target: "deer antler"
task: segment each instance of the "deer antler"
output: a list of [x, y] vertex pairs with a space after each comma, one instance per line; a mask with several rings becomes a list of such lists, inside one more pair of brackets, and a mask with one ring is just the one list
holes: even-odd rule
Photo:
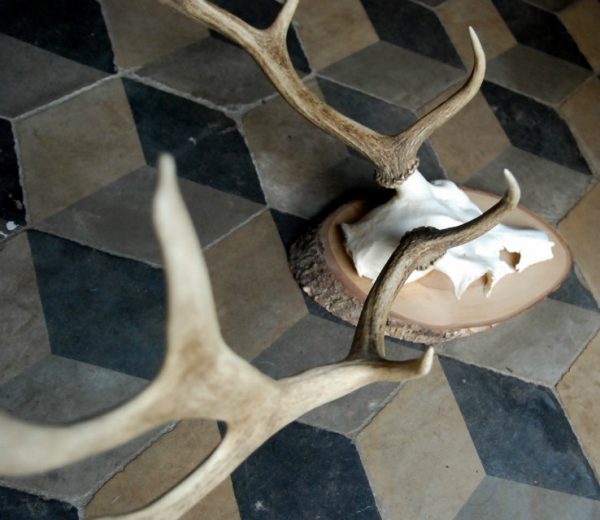
[[286, 35], [300, 0], [287, 0], [273, 24], [265, 30], [258, 30], [230, 13], [204, 0], [159, 0], [165, 4], [171, 6], [190, 17], [203, 22], [241, 46], [252, 56], [287, 102], [297, 111], [316, 126], [355, 149], [375, 164], [377, 182], [383, 186], [391, 188], [399, 184], [416, 170], [419, 163], [416, 154], [421, 145], [433, 132], [465, 106], [478, 92], [485, 74], [485, 56], [475, 30], [469, 28], [474, 55], [473, 70], [467, 82], [452, 96], [401, 133], [394, 136], [382, 135], [345, 116], [323, 102], [302, 83], [295, 71], [287, 49]]
[[366, 303], [358, 326], [350, 355], [342, 362], [316, 368], [294, 376], [275, 381], [261, 373], [229, 349], [221, 335], [209, 280], [201, 249], [177, 186], [174, 161], [167, 155], [159, 160], [159, 182], [154, 204], [154, 221], [163, 254], [168, 287], [168, 341], [165, 361], [156, 379], [139, 395], [119, 408], [93, 419], [68, 426], [47, 426], [28, 423], [0, 412], [0, 475], [21, 475], [49, 470], [115, 447], [161, 424], [183, 418], [200, 417], [227, 421], [227, 431], [221, 443], [206, 461], [180, 483], [146, 508], [118, 518], [139, 519], [176, 518], [182, 515], [226, 478], [240, 463], [273, 434], [308, 411], [376, 381], [406, 381], [426, 375], [432, 366], [434, 352], [431, 347], [418, 359], [401, 362], [383, 360], [383, 332], [393, 297], [412, 269], [432, 260], [449, 247], [475, 238], [497, 223], [519, 201], [518, 185], [508, 173], [509, 192], [502, 201], [475, 221], [447, 230], [419, 229], [406, 236], [380, 275]]

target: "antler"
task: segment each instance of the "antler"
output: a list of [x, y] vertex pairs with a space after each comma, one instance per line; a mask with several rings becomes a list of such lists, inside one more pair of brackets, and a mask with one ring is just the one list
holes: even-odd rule
[[221, 335], [206, 267], [200, 247], [177, 186], [174, 161], [171, 157], [163, 156], [159, 162], [159, 182], [154, 204], [154, 221], [163, 254], [168, 287], [168, 341], [166, 359], [156, 379], [138, 396], [119, 408], [96, 418], [69, 426], [47, 426], [28, 423], [0, 412], [0, 475], [21, 475], [49, 470], [115, 447], [159, 425], [182, 418], [201, 417], [227, 421], [227, 431], [221, 443], [207, 460], [179, 484], [145, 509], [118, 518], [138, 519], [175, 518], [182, 515], [226, 478], [238, 465], [275, 432], [310, 410], [376, 381], [404, 381], [421, 377], [430, 371], [434, 353], [432, 347], [418, 359], [401, 362], [383, 360], [383, 333], [392, 298], [413, 269], [433, 260], [448, 248], [478, 236], [496, 224], [518, 201], [518, 185], [508, 173], [509, 192], [502, 201], [475, 220], [456, 228], [439, 231], [432, 229], [415, 230], [405, 237], [374, 285], [361, 316], [350, 355], [342, 362], [317, 368], [277, 381], [265, 376], [229, 349]]
[[252, 56], [287, 102], [297, 111], [316, 126], [344, 142], [372, 161], [376, 167], [376, 179], [380, 185], [391, 188], [399, 184], [416, 170], [419, 163], [416, 154], [421, 145], [433, 132], [465, 106], [478, 92], [485, 74], [485, 56], [479, 40], [474, 30], [469, 28], [474, 55], [474, 65], [469, 79], [456, 93], [400, 134], [393, 136], [382, 135], [345, 116], [323, 102], [302, 83], [295, 71], [287, 49], [286, 35], [300, 0], [287, 0], [273, 24], [265, 30], [258, 30], [230, 13], [204, 0], [159, 0], [165, 4], [171, 6], [192, 18], [203, 22], [241, 46]]

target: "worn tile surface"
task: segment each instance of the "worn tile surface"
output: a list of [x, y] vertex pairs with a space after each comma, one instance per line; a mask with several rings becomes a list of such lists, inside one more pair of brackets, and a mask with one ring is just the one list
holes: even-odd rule
[[[345, 200], [388, 195], [373, 183], [374, 167], [358, 153], [312, 126], [285, 104], [250, 57], [225, 38], [155, 0], [54, 0], [5, 0], [0, 3], [0, 58], [3, 74], [0, 90], [0, 406], [43, 421], [77, 420], [119, 403], [140, 390], [157, 372], [164, 356], [166, 307], [161, 259], [150, 218], [157, 157], [166, 150], [175, 156], [182, 193], [204, 248], [224, 338], [238, 354], [275, 379], [345, 357], [354, 330], [304, 295], [290, 273], [286, 253], [294, 241]], [[490, 331], [442, 346], [432, 374], [416, 382], [374, 384], [301, 417], [272, 438], [219, 487], [184, 516], [219, 520], [408, 519], [599, 519], [598, 395], [597, 368], [600, 289], [597, 178], [600, 173], [597, 2], [591, 0], [348, 0], [333, 2], [301, 0], [286, 42], [298, 76], [331, 107], [382, 134], [397, 134], [461, 86], [473, 61], [467, 26], [476, 28], [488, 58], [488, 73], [481, 92], [462, 112], [432, 135], [419, 152], [420, 169], [429, 180], [444, 178], [499, 193], [505, 189], [501, 171], [508, 166], [521, 182], [523, 204], [560, 229], [573, 251], [575, 263], [569, 277], [543, 303]], [[108, 453], [44, 475], [0, 481], [0, 518], [23, 520], [91, 517], [134, 510], [155, 499], [200, 464], [218, 442], [227, 425], [187, 419]], [[210, 0], [258, 29], [269, 27], [282, 7], [279, 0]], [[392, 359], [414, 358], [424, 345], [390, 340], [385, 353]]]

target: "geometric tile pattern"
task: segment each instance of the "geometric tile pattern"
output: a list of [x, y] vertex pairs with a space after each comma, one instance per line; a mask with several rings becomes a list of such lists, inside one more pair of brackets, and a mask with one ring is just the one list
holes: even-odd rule
[[[36, 420], [59, 424], [96, 414], [136, 395], [159, 370], [163, 357], [165, 308], [162, 263], [149, 217], [158, 153], [169, 150], [177, 159], [182, 190], [205, 251], [223, 335], [233, 349], [265, 373], [277, 378], [344, 357], [354, 329], [306, 298], [289, 272], [286, 253], [293, 241], [339, 203], [350, 198], [386, 195], [373, 183], [373, 166], [363, 157], [304, 121], [282, 100], [250, 57], [233, 43], [154, 0], [21, 1], [0, 2], [0, 333], [0, 407]], [[453, 93], [465, 79], [472, 60], [467, 25], [476, 27], [490, 62], [483, 89], [468, 108], [432, 136], [419, 152], [423, 174], [430, 179], [448, 178], [476, 188], [502, 192], [501, 169], [510, 167], [523, 187], [523, 203], [563, 232], [574, 254], [575, 268], [550, 297], [522, 315], [485, 332], [444, 345], [429, 377], [406, 384], [377, 383], [306, 414], [268, 441], [184, 518], [193, 519], [431, 518], [436, 519], [600, 518], [600, 452], [598, 445], [600, 286], [598, 218], [600, 205], [600, 49], [597, 36], [600, 6], [595, 0], [347, 0], [337, 2], [302, 0], [287, 41], [298, 74], [312, 90], [341, 112], [383, 133], [397, 133]], [[186, 420], [147, 434], [118, 449], [46, 474], [0, 481], [0, 519], [92, 517], [129, 511], [154, 500], [197, 466], [219, 442], [224, 425], [202, 420]], [[282, 6], [278, 0], [220, 0], [214, 2], [259, 27], [267, 26]], [[423, 346], [395, 341], [388, 344], [390, 358], [413, 358]]]

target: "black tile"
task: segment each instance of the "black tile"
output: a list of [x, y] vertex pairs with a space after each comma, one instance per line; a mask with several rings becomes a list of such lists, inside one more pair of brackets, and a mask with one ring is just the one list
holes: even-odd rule
[[226, 192], [241, 196], [256, 202], [264, 203], [264, 196], [248, 150], [233, 121], [220, 112], [208, 108], [196, 103], [131, 80], [123, 80], [147, 163], [155, 166], [159, 153], [167, 151], [174, 155], [177, 162], [178, 172], [181, 177]]
[[99, 3], [95, 0], [58, 0], [50, 2], [46, 0], [1, 0], [0, 5], [0, 32], [4, 33], [64, 57], [109, 73], [115, 72], [112, 48]]
[[306, 219], [290, 214], [273, 209], [270, 209], [271, 214], [275, 223], [282, 241], [286, 250], [289, 250], [290, 246], [308, 230], [309, 223]]
[[[237, 16], [258, 29], [264, 29], [270, 26], [276, 18], [281, 8], [281, 4], [273, 0], [254, 0], [250, 2], [247, 0], [213, 0], [213, 3]], [[310, 73], [310, 67], [299, 40], [296, 31], [292, 25], [287, 35], [287, 46], [293, 65], [297, 71], [305, 74]], [[211, 30], [212, 37], [217, 37], [229, 42], [229, 40], [218, 33]]]
[[554, 14], [536, 7], [521, 0], [493, 0], [494, 4], [518, 42], [534, 48], [553, 56], [572, 62], [588, 69], [591, 67], [558, 17]]
[[430, 9], [407, 0], [361, 0], [377, 33], [382, 40], [411, 50], [442, 62], [463, 69], [463, 64], [440, 21]]
[[550, 298], [594, 311], [599, 311], [599, 308], [592, 294], [580, 281], [574, 269], [573, 269], [567, 278], [559, 288], [549, 296]]
[[72, 505], [55, 500], [46, 500], [40, 497], [23, 492], [3, 487], [0, 487], [0, 519], [5, 520], [78, 520], [78, 516], [77, 509]]
[[447, 0], [417, 0], [419, 3], [427, 5], [432, 7], [436, 7], [440, 5], [446, 1]]
[[[411, 126], [417, 119], [416, 115], [408, 109], [396, 106], [363, 93], [320, 77], [318, 77], [318, 83], [327, 103], [340, 112], [352, 119], [382, 134], [391, 135], [397, 134]], [[417, 153], [420, 160], [419, 170], [428, 180], [443, 179], [448, 178], [437, 157], [431, 144], [427, 140]]]
[[488, 475], [600, 500], [600, 487], [555, 396], [550, 389], [534, 385], [484, 369], [464, 364], [449, 358], [441, 358], [444, 371], [461, 410], [485, 470]]
[[481, 90], [505, 131], [512, 144], [518, 148], [547, 159], [585, 174], [591, 174], [588, 166], [580, 151], [574, 138], [565, 122], [552, 108], [537, 102], [532, 99], [486, 81], [483, 85]]
[[[21, 225], [25, 225], [25, 209], [23, 201], [23, 195], [19, 178], [19, 169], [15, 149], [15, 145], [10, 122], [0, 118], [0, 219], [8, 222], [12, 221], [16, 224]], [[8, 234], [8, 230], [0, 225], [0, 233]]]
[[151, 379], [159, 370], [164, 356], [166, 315], [164, 279], [162, 271], [134, 261], [113, 256], [45, 233], [30, 231], [28, 236], [52, 352], [58, 355], [147, 379]]
[[320, 430], [294, 422], [271, 438], [243, 463], [231, 476], [242, 520], [260, 519], [265, 520], [348, 519], [352, 518], [369, 519], [381, 519], [357, 451], [350, 440], [340, 435]]

